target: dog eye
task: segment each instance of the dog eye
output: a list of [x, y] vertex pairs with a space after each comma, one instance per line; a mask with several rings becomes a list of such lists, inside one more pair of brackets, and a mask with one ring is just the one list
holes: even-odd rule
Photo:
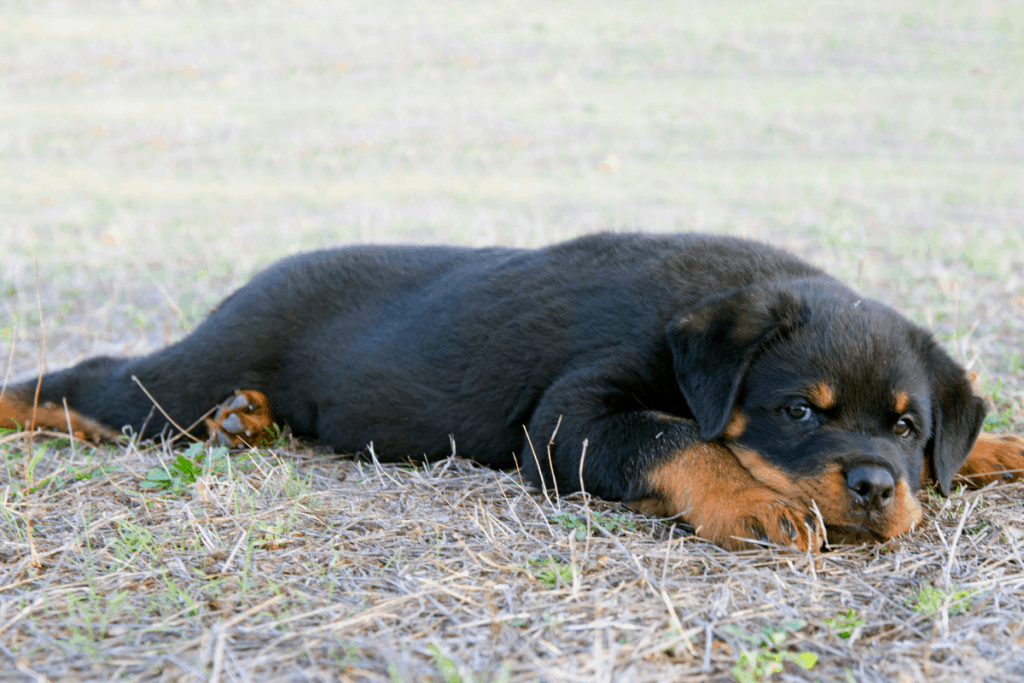
[[897, 421], [893, 427], [893, 431], [897, 436], [906, 438], [912, 436], [914, 432], [913, 422], [906, 418], [902, 418]]
[[809, 406], [803, 405], [793, 405], [785, 408], [784, 410], [787, 416], [788, 416], [792, 419], [799, 421], [805, 421], [811, 418], [813, 414]]

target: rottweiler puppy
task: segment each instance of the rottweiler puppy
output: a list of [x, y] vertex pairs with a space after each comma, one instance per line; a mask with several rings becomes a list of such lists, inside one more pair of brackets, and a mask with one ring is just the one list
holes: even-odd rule
[[1019, 477], [1024, 467], [1024, 439], [978, 435], [986, 411], [964, 372], [927, 331], [782, 250], [746, 240], [697, 234], [661, 236], [600, 234], [539, 249], [358, 246], [292, 256], [275, 263], [229, 297], [184, 340], [145, 357], [121, 359], [102, 357], [7, 388], [0, 402], [0, 427], [63, 429], [90, 438], [115, 438], [125, 425], [144, 437], [199, 422], [210, 407], [221, 404], [205, 425], [209, 439], [234, 446], [261, 444], [274, 420], [339, 452], [365, 452], [370, 443], [380, 461], [443, 458], [456, 452], [493, 467], [518, 467], [529, 483], [566, 493], [582, 490], [663, 517], [681, 517], [701, 536], [731, 549], [756, 539], [816, 552], [828, 527], [863, 538], [887, 539], [907, 533], [923, 518], [914, 493], [928, 484], [947, 494], [958, 471], [976, 484]]

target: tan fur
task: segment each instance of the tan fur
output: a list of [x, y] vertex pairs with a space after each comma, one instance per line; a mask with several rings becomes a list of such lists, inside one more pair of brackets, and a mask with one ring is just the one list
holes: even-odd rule
[[737, 408], [733, 408], [731, 418], [729, 423], [726, 427], [724, 434], [727, 438], [735, 440], [739, 438], [743, 433], [748, 423], [748, 417]]
[[663, 517], [680, 516], [696, 529], [696, 534], [727, 548], [736, 549], [747, 545], [743, 540], [760, 531], [772, 543], [818, 552], [822, 539], [820, 529], [805, 526], [810, 509], [756, 480], [723, 445], [701, 442], [681, 450], [670, 460], [648, 476], [648, 483], [656, 494], [633, 504], [641, 511]]
[[824, 382], [820, 382], [810, 388], [809, 397], [816, 407], [823, 410], [828, 410], [835, 406], [836, 400], [836, 392], [830, 385]]
[[906, 481], [899, 479], [896, 484], [896, 495], [885, 509], [867, 512], [855, 504], [847, 489], [846, 480], [841, 468], [836, 464], [830, 464], [813, 477], [793, 478], [767, 461], [757, 452], [730, 443], [729, 448], [751, 476], [791, 500], [800, 502], [809, 509], [812, 501], [816, 504], [826, 525], [841, 527], [864, 527], [883, 538], [891, 538], [907, 532], [920, 523], [923, 513]]
[[20, 429], [30, 431], [38, 428], [67, 433], [69, 421], [72, 435], [77, 438], [94, 442], [117, 439], [119, 433], [101, 424], [70, 409], [66, 411], [64, 406], [51, 403], [40, 404], [34, 408], [32, 404], [17, 400], [6, 394], [0, 401], [0, 428], [9, 429]]
[[966, 461], [961, 467], [958, 474], [967, 479], [970, 486], [979, 487], [995, 481], [1010, 481], [1024, 478], [1024, 439], [1017, 436], [981, 433]]

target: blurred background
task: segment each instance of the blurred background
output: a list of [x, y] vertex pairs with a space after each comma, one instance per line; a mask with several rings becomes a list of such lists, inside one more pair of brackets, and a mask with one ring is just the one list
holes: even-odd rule
[[0, 352], [12, 358], [12, 378], [36, 372], [44, 329], [47, 367], [53, 369], [98, 353], [139, 354], [181, 337], [223, 296], [278, 256], [322, 246], [366, 242], [536, 246], [594, 231], [709, 231], [748, 236], [789, 248], [930, 328], [986, 382], [1007, 427], [1020, 420], [1024, 359], [1024, 2], [922, 1], [532, 2], [406, 2], [395, 0], [225, 2], [152, 0], [48, 2], [0, 2]]

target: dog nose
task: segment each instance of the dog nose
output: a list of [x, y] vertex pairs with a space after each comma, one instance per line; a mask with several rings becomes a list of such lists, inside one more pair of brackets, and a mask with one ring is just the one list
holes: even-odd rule
[[895, 482], [890, 472], [883, 467], [872, 465], [862, 465], [851, 470], [847, 473], [846, 480], [847, 485], [855, 500], [862, 506], [873, 509], [880, 509], [885, 507], [891, 500], [895, 492]]

